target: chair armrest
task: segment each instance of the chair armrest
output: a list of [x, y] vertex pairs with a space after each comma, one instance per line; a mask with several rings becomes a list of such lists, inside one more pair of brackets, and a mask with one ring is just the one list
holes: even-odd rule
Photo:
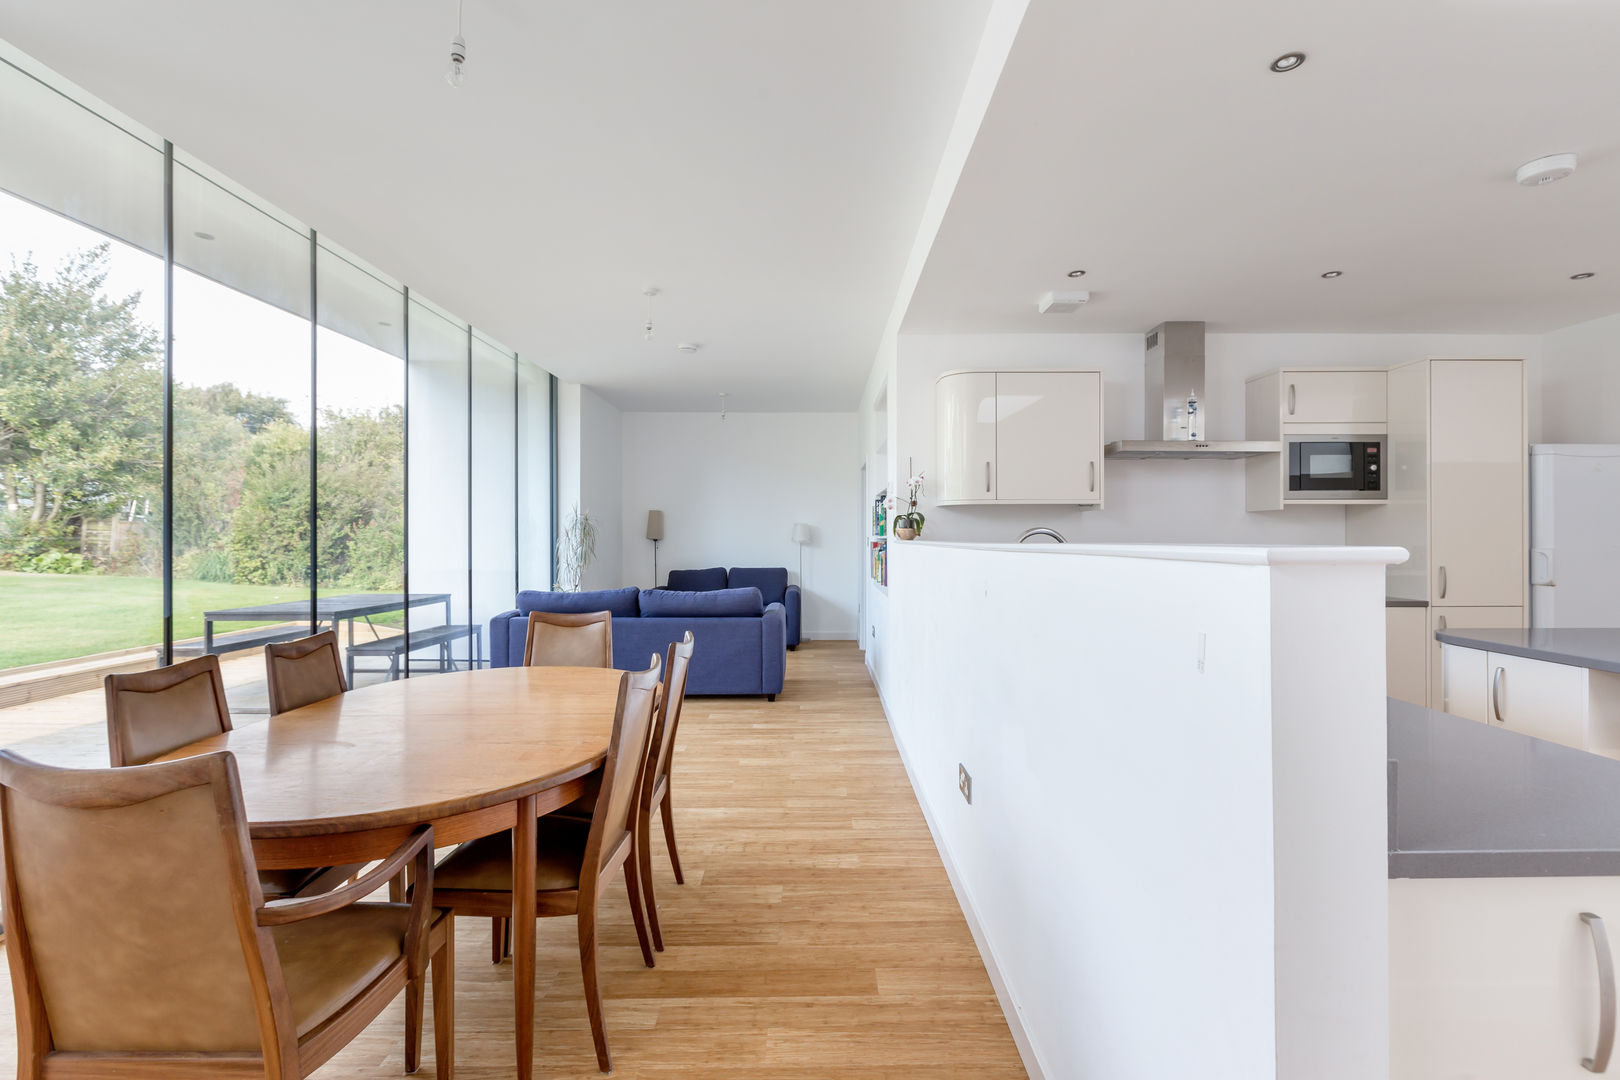
[[790, 585], [786, 588], [784, 600], [786, 623], [786, 642], [788, 646], [795, 647], [800, 644], [801, 632], [802, 591], [800, 585]]
[[285, 925], [330, 913], [359, 901], [399, 874], [415, 856], [417, 881], [422, 881], [424, 868], [429, 888], [417, 892], [431, 895], [432, 845], [432, 826], [424, 825], [414, 831], [405, 843], [374, 868], [352, 882], [333, 891], [309, 897], [280, 899], [267, 903], [256, 911], [257, 924], [261, 926]]
[[784, 689], [786, 644], [786, 620], [784, 606], [778, 602], [767, 606], [761, 620], [761, 692], [768, 694], [780, 693]]
[[503, 667], [510, 666], [509, 636], [510, 632], [510, 619], [521, 614], [518, 610], [515, 609], [498, 614], [489, 620], [489, 655], [491, 667]]

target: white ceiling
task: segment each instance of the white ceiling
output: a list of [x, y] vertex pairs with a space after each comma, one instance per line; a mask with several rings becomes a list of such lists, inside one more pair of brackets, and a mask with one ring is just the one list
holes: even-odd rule
[[[589, 382], [624, 409], [708, 409], [727, 390], [731, 409], [853, 409], [875, 353], [989, 8], [989, 0], [816, 0], [807, 4], [726, 0], [464, 0], [469, 79], [458, 91], [441, 82], [455, 23], [455, 0], [306, 0], [271, 5], [198, 0], [0, 0], [0, 36], [566, 380]], [[653, 343], [642, 340], [646, 286], [659, 286]], [[702, 343], [694, 357], [674, 351], [679, 340]]]
[[[1142, 331], [1165, 319], [1200, 319], [1223, 331], [1541, 332], [1620, 310], [1620, 4], [1607, 0], [1358, 0], [1351, 2], [1160, 0], [1033, 0], [904, 321], [905, 331]], [[1577, 151], [1582, 167], [1568, 179], [1536, 190], [1516, 186], [1513, 171], [1531, 157]], [[1092, 289], [1091, 304], [1069, 315], [1037, 315], [1037, 294], [1066, 287]], [[1307, 64], [1289, 75], [1269, 72], [1271, 59], [1294, 49], [1309, 53]], [[1078, 283], [1064, 276], [1075, 267], [1089, 271]], [[1599, 274], [1584, 283], [1568, 279], [1582, 270]]]

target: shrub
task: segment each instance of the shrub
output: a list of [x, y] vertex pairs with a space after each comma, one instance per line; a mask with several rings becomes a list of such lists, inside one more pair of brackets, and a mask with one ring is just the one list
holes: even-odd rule
[[18, 569], [32, 573], [80, 575], [97, 573], [97, 568], [93, 561], [79, 552], [47, 551], [31, 559]]

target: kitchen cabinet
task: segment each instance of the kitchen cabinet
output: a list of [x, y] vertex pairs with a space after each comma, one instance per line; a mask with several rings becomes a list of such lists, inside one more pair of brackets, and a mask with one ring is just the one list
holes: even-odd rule
[[1051, 370], [1044, 371], [950, 372], [936, 381], [936, 505], [1015, 504], [1102, 505], [1104, 488], [1101, 373], [1093, 371]]
[[1592, 1075], [1581, 1063], [1595, 1054], [1604, 1017], [1598, 951], [1583, 911], [1605, 920], [1605, 934], [1620, 928], [1620, 879], [1607, 877], [1401, 878], [1390, 881], [1390, 1075], [1393, 1080], [1435, 1080], [1466, 1077], [1475, 1080], [1574, 1080]]
[[1428, 612], [1429, 631], [1425, 637], [1422, 654], [1429, 669], [1429, 707], [1462, 716], [1456, 709], [1447, 707], [1446, 699], [1448, 694], [1453, 692], [1446, 682], [1442, 664], [1443, 656], [1442, 646], [1434, 637], [1439, 630], [1519, 627], [1525, 625], [1523, 608], [1511, 607], [1452, 608], [1444, 609], [1429, 607]]
[[[1245, 439], [1257, 441], [1285, 441], [1290, 435], [1381, 436], [1387, 433], [1387, 372], [1383, 369], [1283, 369], [1247, 379], [1245, 387]], [[1301, 499], [1289, 497], [1288, 486], [1288, 453], [1258, 456], [1245, 463], [1246, 511], [1278, 511], [1292, 505], [1333, 505], [1363, 502], [1356, 499]]]
[[1282, 424], [1327, 424], [1364, 429], [1364, 425], [1382, 425], [1387, 422], [1386, 373], [1384, 369], [1358, 370], [1284, 370], [1278, 375]]
[[1429, 673], [1423, 643], [1428, 634], [1428, 612], [1422, 607], [1390, 606], [1386, 608], [1386, 656], [1387, 696], [1418, 705], [1427, 705]]
[[1468, 719], [1498, 725], [1521, 734], [1611, 757], [1620, 756], [1615, 733], [1620, 729], [1620, 675], [1580, 666], [1447, 643], [1442, 645], [1443, 710]]

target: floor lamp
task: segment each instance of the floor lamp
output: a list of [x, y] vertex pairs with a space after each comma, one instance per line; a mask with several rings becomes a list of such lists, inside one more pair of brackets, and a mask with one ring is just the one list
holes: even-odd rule
[[794, 523], [792, 530], [792, 539], [799, 547], [800, 574], [799, 583], [802, 590], [804, 584], [803, 563], [803, 546], [811, 540], [811, 527], [805, 523]]
[[647, 517], [646, 530], [646, 538], [653, 542], [653, 587], [658, 588], [657, 557], [657, 547], [664, 534], [664, 525], [663, 512], [659, 510], [650, 510]]

